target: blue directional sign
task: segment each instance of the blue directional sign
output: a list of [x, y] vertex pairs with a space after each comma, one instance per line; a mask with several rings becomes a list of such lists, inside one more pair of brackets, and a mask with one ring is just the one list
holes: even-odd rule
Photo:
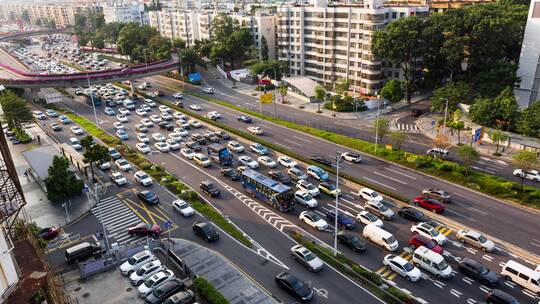
[[170, 221], [166, 221], [164, 224], [165, 228], [167, 229], [171, 228], [173, 223]]
[[190, 82], [194, 82], [201, 81], [201, 77], [200, 73], [196, 72], [197, 73], [193, 73], [188, 75], [188, 79]]
[[89, 188], [85, 185], [82, 190], [84, 193], [88, 193], [89, 192]]
[[479, 128], [475, 129], [472, 137], [472, 141], [475, 143], [482, 139], [483, 133], [483, 128]]

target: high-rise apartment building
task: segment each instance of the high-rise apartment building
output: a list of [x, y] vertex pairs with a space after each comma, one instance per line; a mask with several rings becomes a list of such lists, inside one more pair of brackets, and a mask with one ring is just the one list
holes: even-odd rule
[[151, 11], [148, 15], [150, 26], [155, 27], [162, 36], [173, 39], [175, 38], [179, 38], [185, 41], [188, 46], [193, 45], [195, 40], [200, 40], [198, 26], [199, 25], [198, 18], [199, 14], [194, 12], [184, 11]]
[[55, 4], [33, 4], [23, 3], [19, 4], [15, 3], [5, 3], [0, 5], [0, 10], [2, 11], [2, 15], [9, 16], [11, 11], [16, 17], [20, 18], [23, 12], [27, 11], [30, 18], [30, 23], [36, 24], [38, 21], [43, 22], [47, 20], [54, 21], [58, 28], [63, 28], [74, 24], [75, 15], [77, 7], [72, 4], [59, 3]]
[[531, 0], [528, 15], [521, 51], [517, 75], [521, 80], [519, 87], [514, 90], [518, 103], [522, 107], [527, 107], [533, 102], [540, 101], [540, 97], [539, 93], [540, 89], [540, 1], [536, 0]]
[[148, 23], [145, 15], [144, 4], [141, 2], [121, 2], [113, 1], [108, 3], [103, 4], [103, 10], [104, 18], [106, 23], [116, 22], [125, 23], [132, 22], [137, 23], [142, 25]]
[[320, 83], [330, 85], [339, 80], [348, 79], [356, 92], [363, 94], [376, 94], [381, 88], [387, 79], [402, 78], [400, 68], [386, 63], [372, 54], [371, 45], [374, 33], [390, 22], [399, 18], [415, 15], [427, 15], [429, 10], [427, 5], [413, 6], [384, 6], [382, 0], [370, 0], [354, 3], [335, 3], [330, 6], [323, 0], [317, 0], [317, 2], [309, 5], [291, 5], [278, 8], [277, 39], [276, 46], [278, 59], [288, 62], [291, 76], [306, 76]]

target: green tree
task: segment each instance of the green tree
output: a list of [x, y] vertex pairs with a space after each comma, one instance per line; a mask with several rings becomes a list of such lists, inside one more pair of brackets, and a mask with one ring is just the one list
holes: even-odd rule
[[69, 170], [69, 161], [65, 158], [61, 156], [55, 155], [52, 164], [48, 169], [48, 176], [45, 182], [47, 190], [47, 198], [52, 201], [55, 202], [68, 198], [75, 195], [81, 194], [84, 186], [84, 182], [76, 178], [75, 174]]
[[402, 100], [405, 96], [405, 86], [404, 82], [397, 80], [391, 80], [387, 82], [386, 82], [382, 89], [380, 91], [380, 95], [384, 98], [386, 99], [392, 104], [396, 103]]
[[[521, 150], [512, 156], [512, 163], [515, 167], [520, 169], [526, 171], [530, 170], [539, 166], [539, 160], [536, 152], [527, 150]], [[525, 175], [521, 175], [521, 188], [523, 188], [523, 184], [525, 179]]]
[[402, 131], [395, 131], [390, 133], [389, 138], [391, 145], [396, 147], [397, 149], [398, 150], [402, 150], [401, 149], [404, 144], [408, 139], [408, 134]]
[[171, 48], [171, 44], [169, 39], [163, 37], [158, 34], [155, 34], [148, 42], [148, 49], [150, 50], [150, 54], [152, 60], [158, 60], [165, 59], [170, 57]]
[[372, 47], [372, 51], [377, 57], [386, 59], [393, 64], [400, 67], [403, 73], [406, 83], [406, 93], [408, 102], [410, 103], [411, 93], [416, 84], [417, 68], [417, 63], [424, 53], [426, 43], [423, 38], [423, 29], [425, 26], [425, 22], [422, 18], [415, 16], [405, 18], [401, 18], [390, 23], [382, 29], [376, 32], [373, 38]]
[[261, 59], [265, 61], [268, 60], [269, 56], [269, 49], [267, 41], [265, 37], [263, 35], [261, 38], [260, 48], [261, 50]]
[[184, 72], [184, 74], [189, 74], [195, 72], [195, 66], [200, 60], [200, 59], [196, 51], [192, 48], [186, 48], [181, 50], [179, 55], [180, 61], [180, 63]]
[[103, 35], [99, 32], [91, 38], [91, 43], [93, 48], [96, 48], [100, 50], [104, 48], [105, 46], [105, 41]]
[[282, 82], [278, 88], [278, 90], [282, 98], [282, 103], [285, 103], [285, 98], [288, 92], [288, 86], [283, 83]]
[[[127, 55], [131, 57], [131, 59], [137, 62], [144, 62], [144, 50], [149, 48], [149, 43], [152, 38], [158, 34], [156, 30], [148, 25], [141, 26], [132, 22], [127, 24], [120, 30], [117, 45], [119, 52], [123, 55]], [[157, 50], [160, 47], [156, 47]]]
[[223, 13], [220, 13], [212, 19], [211, 27], [210, 30], [212, 38], [215, 42], [220, 43], [226, 43], [229, 38], [237, 31], [240, 29], [239, 25], [238, 20], [231, 17]]
[[35, 23], [36, 23], [37, 26], [42, 26], [42, 21], [40, 17], [39, 19], [37, 19]]
[[32, 113], [25, 100], [18, 96], [14, 92], [7, 90], [0, 94], [0, 106], [2, 107], [4, 119], [8, 124], [10, 128], [21, 129], [23, 123], [32, 121]]
[[85, 150], [83, 154], [83, 161], [90, 164], [92, 178], [95, 182], [94, 165], [98, 165], [102, 162], [110, 160], [110, 155], [107, 147], [100, 145], [95, 143], [92, 136], [89, 135], [81, 139], [81, 144]]
[[462, 144], [461, 143], [460, 133], [464, 130], [465, 126], [464, 121], [454, 120], [450, 122], [448, 124], [449, 129], [450, 127], [453, 131], [457, 132], [458, 138], [458, 145]]
[[517, 130], [521, 133], [527, 136], [540, 137], [540, 101], [534, 102], [528, 107], [523, 110], [519, 120], [517, 124]]
[[178, 51], [182, 50], [186, 48], [186, 41], [182, 39], [178, 38], [176, 38], [171, 40], [171, 44], [172, 48]]
[[470, 116], [473, 121], [485, 126], [495, 127], [500, 129], [504, 128], [507, 130], [512, 130], [514, 125], [516, 124], [519, 118], [519, 107], [511, 88], [507, 87], [493, 100], [484, 98], [475, 102], [470, 109]]
[[282, 61], [272, 60], [266, 61], [260, 61], [253, 64], [249, 67], [250, 71], [252, 75], [264, 75], [272, 77], [270, 78], [275, 78], [275, 80], [281, 80], [286, 69], [286, 63]]
[[508, 136], [506, 134], [499, 130], [495, 130], [489, 134], [490, 138], [496, 145], [496, 150], [495, 154], [498, 154], [500, 144], [508, 140]]
[[520, 80], [516, 74], [518, 66], [514, 63], [504, 62], [499, 62], [492, 67], [475, 75], [472, 81], [475, 85], [478, 94], [484, 97], [495, 98], [501, 91], [503, 89], [507, 87], [514, 87]]
[[378, 137], [378, 144], [382, 144], [384, 137], [388, 134], [390, 130], [389, 125], [390, 127], [389, 121], [388, 119], [384, 117], [380, 117], [375, 121], [373, 126], [372, 129], [373, 134]]
[[335, 89], [336, 93], [343, 96], [344, 94], [345, 96], [350, 87], [350, 81], [345, 79], [335, 83]]
[[112, 43], [116, 43], [118, 39], [120, 31], [126, 24], [127, 23], [116, 22], [112, 22], [110, 23], [106, 23], [100, 30], [101, 33], [107, 42]]
[[446, 106], [446, 100], [448, 100], [448, 111], [451, 112], [457, 110], [459, 103], [470, 104], [473, 102], [473, 95], [471, 87], [467, 83], [463, 82], [457, 82], [455, 83], [450, 83], [446, 85], [435, 90], [433, 93], [431, 108], [432, 111], [444, 111]]
[[476, 162], [478, 161], [480, 156], [478, 151], [473, 147], [468, 145], [463, 145], [458, 148], [457, 153], [459, 158], [462, 162], [463, 165], [465, 169], [465, 175], [468, 176], [470, 171], [470, 167]]
[[30, 18], [29, 15], [28, 10], [23, 10], [23, 12], [21, 14], [21, 20], [22, 20], [26, 22], [30, 22]]
[[315, 97], [317, 101], [318, 108], [317, 113], [321, 113], [320, 106], [321, 102], [322, 102], [325, 100], [326, 94], [324, 87], [317, 85], [315, 88]]

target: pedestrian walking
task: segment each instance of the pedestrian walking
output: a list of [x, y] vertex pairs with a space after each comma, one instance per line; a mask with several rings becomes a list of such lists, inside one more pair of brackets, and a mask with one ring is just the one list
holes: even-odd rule
[[24, 172], [24, 175], [27, 179], [28, 177], [28, 170], [27, 168]]
[[38, 144], [40, 144], [40, 137], [41, 136], [37, 135]]

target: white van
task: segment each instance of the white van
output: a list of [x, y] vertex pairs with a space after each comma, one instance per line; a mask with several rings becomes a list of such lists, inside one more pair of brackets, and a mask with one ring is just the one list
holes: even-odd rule
[[125, 99], [123, 102], [124, 107], [128, 109], [134, 109], [136, 106], [135, 102], [133, 100], [129, 99]]
[[420, 246], [414, 252], [412, 258], [413, 264], [430, 272], [439, 278], [449, 278], [452, 274], [452, 270], [449, 264], [445, 260], [442, 255], [432, 251], [424, 246]]
[[540, 272], [536, 271], [521, 264], [513, 260], [509, 260], [504, 266], [502, 270], [501, 275], [505, 277], [509, 281], [511, 281], [527, 289], [532, 291], [540, 296]]
[[209, 158], [208, 157], [201, 153], [197, 153], [194, 155], [194, 159], [197, 164], [203, 167], [207, 167], [211, 165], [211, 162]]
[[399, 245], [398, 242], [392, 234], [381, 228], [373, 224], [369, 224], [364, 227], [363, 231], [363, 235], [367, 240], [379, 245], [385, 248], [390, 251], [394, 251], [398, 249]]

